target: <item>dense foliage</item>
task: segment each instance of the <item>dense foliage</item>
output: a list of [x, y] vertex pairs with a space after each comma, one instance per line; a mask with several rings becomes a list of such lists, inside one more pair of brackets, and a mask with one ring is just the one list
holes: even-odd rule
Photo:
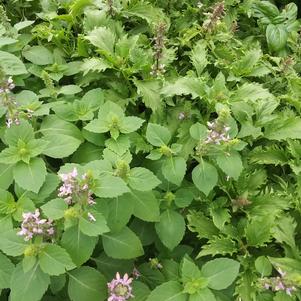
[[301, 300], [301, 142], [301, 40], [297, 1], [226, 0], [222, 1], [168, 0], [6, 0], [0, 7], [0, 278], [1, 300], [20, 301], [168, 301], [272, 301]]

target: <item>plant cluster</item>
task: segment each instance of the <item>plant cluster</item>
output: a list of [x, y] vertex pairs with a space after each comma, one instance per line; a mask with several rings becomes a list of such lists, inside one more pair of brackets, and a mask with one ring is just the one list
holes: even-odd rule
[[254, 301], [301, 301], [301, 40], [297, 1], [225, 0], [169, 0], [7, 0], [0, 3], [0, 300], [21, 301]]

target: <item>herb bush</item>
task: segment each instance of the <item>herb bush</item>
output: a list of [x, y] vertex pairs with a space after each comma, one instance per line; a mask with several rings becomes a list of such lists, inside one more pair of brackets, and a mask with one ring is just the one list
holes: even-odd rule
[[271, 301], [301, 300], [301, 255], [300, 251], [301, 209], [301, 117], [301, 48], [297, 5], [288, 1], [227, 0], [223, 1], [109, 0], [7, 0], [0, 7], [0, 189], [0, 300], [21, 301], [123, 301], [127, 300], [146, 301]]

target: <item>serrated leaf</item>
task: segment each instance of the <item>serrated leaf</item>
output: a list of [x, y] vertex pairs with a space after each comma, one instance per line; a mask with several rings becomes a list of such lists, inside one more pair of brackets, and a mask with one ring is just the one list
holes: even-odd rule
[[114, 54], [114, 47], [116, 38], [115, 35], [109, 28], [105, 27], [98, 27], [91, 31], [86, 38], [88, 40], [95, 46], [101, 50], [111, 54]]
[[44, 213], [49, 219], [56, 220], [64, 217], [64, 213], [68, 208], [68, 206], [64, 200], [60, 198], [56, 198], [48, 202], [41, 207]]
[[197, 256], [197, 258], [204, 256], [208, 256], [209, 255], [214, 256], [219, 254], [224, 255], [228, 254], [232, 255], [235, 252], [237, 252], [237, 246], [235, 242], [229, 238], [227, 237], [214, 237], [214, 238], [210, 240], [207, 244], [202, 247], [202, 249]]
[[158, 124], [148, 123], [147, 129], [146, 132], [146, 138], [148, 142], [155, 146], [159, 147], [168, 144], [171, 138], [171, 134], [169, 130], [165, 127]]

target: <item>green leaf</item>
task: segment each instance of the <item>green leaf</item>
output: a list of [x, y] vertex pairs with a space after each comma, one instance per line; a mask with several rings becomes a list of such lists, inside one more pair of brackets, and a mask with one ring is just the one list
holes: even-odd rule
[[14, 55], [10, 53], [2, 51], [0, 51], [0, 66], [6, 74], [11, 75], [17, 75], [26, 74], [28, 73], [24, 65], [21, 60]]
[[128, 117], [124, 117], [121, 124], [119, 128], [120, 132], [126, 134], [131, 133], [137, 130], [141, 127], [144, 122], [144, 120], [140, 118], [132, 116]]
[[46, 291], [50, 283], [50, 279], [48, 275], [42, 272], [37, 263], [33, 268], [26, 272], [24, 272], [22, 263], [19, 263], [16, 267], [12, 276], [11, 281], [11, 288], [10, 301], [40, 301], [42, 297]]
[[163, 244], [169, 249], [172, 250], [180, 243], [183, 238], [185, 231], [185, 221], [182, 215], [175, 211], [170, 209], [168, 209], [162, 213], [160, 218], [160, 222], [155, 224], [155, 228], [158, 235]]
[[219, 300], [221, 299], [216, 299], [214, 294], [212, 293], [210, 289], [206, 288], [199, 290], [198, 292], [192, 295], [190, 295], [188, 301], [214, 301]]
[[101, 58], [94, 58], [96, 57], [92, 58], [85, 59], [80, 68], [80, 71], [82, 71], [85, 77], [89, 72], [101, 72], [106, 70], [107, 69], [112, 67], [110, 63]]
[[108, 228], [106, 220], [102, 214], [94, 210], [90, 210], [90, 214], [95, 218], [95, 221], [89, 219], [88, 214], [84, 214], [84, 216], [81, 216], [79, 220], [79, 227], [81, 231], [82, 232], [86, 235], [91, 236], [97, 236], [110, 231], [110, 229]]
[[154, 111], [157, 111], [161, 106], [161, 102], [160, 91], [161, 87], [160, 85], [160, 81], [154, 80], [150, 80], [140, 81], [136, 79], [133, 81], [137, 88], [138, 93], [141, 97], [142, 95], [142, 100], [146, 107], [151, 108], [153, 112]]
[[64, 217], [64, 213], [68, 208], [68, 206], [64, 200], [60, 198], [56, 198], [48, 202], [41, 207], [41, 208], [46, 216], [50, 219], [55, 220], [60, 219]]
[[220, 168], [224, 171], [226, 175], [231, 177], [235, 180], [239, 180], [238, 179], [243, 169], [242, 161], [239, 153], [234, 151], [231, 151], [233, 152], [222, 154], [224, 155], [218, 155], [216, 158], [217, 163]]
[[132, 190], [132, 192], [128, 194], [124, 195], [133, 202], [133, 213], [134, 215], [142, 220], [150, 222], [154, 222], [159, 221], [160, 218], [159, 203], [153, 192], [149, 191], [145, 192], [143, 192]]
[[282, 24], [269, 24], [266, 29], [266, 36], [268, 45], [271, 50], [277, 52], [285, 48], [287, 41], [288, 37], [288, 33], [284, 25]]
[[69, 296], [72, 301], [81, 301], [85, 300], [94, 301], [104, 301], [107, 297], [107, 282], [104, 276], [98, 271], [92, 268], [93, 267], [83, 266], [69, 273], [69, 277], [68, 292]]
[[86, 35], [86, 39], [88, 40], [95, 46], [106, 53], [114, 54], [114, 47], [116, 38], [114, 33], [108, 28], [104, 27], [98, 27], [91, 31], [87, 37]]
[[231, 255], [238, 250], [236, 243], [228, 237], [215, 237], [209, 241], [207, 245], [203, 245], [202, 249], [197, 256], [197, 258], [210, 255], [214, 256], [218, 254], [224, 255], [229, 254]]
[[133, 204], [132, 200], [128, 197], [128, 193], [121, 196], [110, 199], [103, 199], [96, 205], [98, 210], [102, 212], [106, 218], [108, 225], [112, 232], [118, 232], [122, 230], [126, 226], [130, 219], [132, 215], [133, 211]]
[[201, 40], [194, 46], [190, 56], [192, 63], [197, 71], [198, 76], [200, 76], [207, 65], [208, 64], [207, 55], [206, 43], [202, 40]]
[[14, 179], [18, 185], [27, 190], [32, 191], [36, 193], [38, 193], [44, 182], [46, 177], [47, 172], [46, 169], [43, 159], [39, 158], [32, 158], [28, 164], [20, 161], [14, 166], [13, 171]]
[[79, 86], [75, 85], [66, 85], [61, 87], [58, 93], [60, 94], [69, 95], [73, 95], [81, 92], [82, 90]]
[[192, 280], [200, 278], [202, 276], [200, 271], [197, 265], [188, 257], [184, 257], [181, 263], [181, 278], [183, 283], [186, 283]]
[[13, 164], [9, 165], [8, 164], [4, 164], [0, 163], [0, 189], [8, 189], [11, 184], [12, 184], [13, 180]]
[[119, 196], [127, 192], [129, 192], [129, 189], [126, 184], [121, 178], [112, 176], [102, 176], [95, 180], [94, 186], [90, 189], [95, 193], [96, 196], [103, 198], [111, 198]]
[[9, 258], [4, 255], [0, 253], [0, 267], [1, 265], [0, 272], [0, 289], [10, 288], [10, 284], [12, 275], [15, 267], [13, 263], [11, 262]]
[[73, 262], [78, 266], [79, 266], [86, 262], [90, 257], [94, 249], [97, 242], [97, 237], [91, 237], [84, 234], [80, 231], [78, 224], [68, 229], [63, 233], [61, 243], [63, 247], [67, 250], [71, 257]]
[[204, 85], [200, 79], [192, 77], [179, 77], [175, 82], [171, 83], [167, 83], [162, 90], [162, 94], [166, 96], [167, 97], [171, 97], [175, 95], [187, 95], [191, 94], [193, 99], [202, 96], [204, 93]]
[[28, 245], [21, 236], [17, 235], [18, 230], [12, 229], [5, 229], [5, 232], [1, 232], [0, 235], [0, 250], [4, 252], [6, 255], [13, 256], [18, 256], [23, 254], [25, 249]]
[[215, 290], [221, 290], [225, 289], [231, 285], [239, 274], [239, 270], [240, 266], [239, 262], [231, 259], [225, 258], [218, 258], [208, 262], [202, 267], [201, 271], [204, 277], [208, 278], [209, 282], [208, 287]]
[[34, 139], [34, 131], [33, 127], [28, 123], [30, 122], [22, 120], [24, 121], [21, 121], [20, 125], [12, 125], [11, 127], [6, 129], [4, 138], [5, 138], [6, 143], [11, 146], [18, 146], [19, 139], [20, 140], [21, 140], [25, 143], [27, 143]]
[[120, 259], [129, 259], [133, 258], [138, 257], [144, 254], [143, 248], [139, 239], [129, 228], [125, 227], [124, 229], [117, 233], [111, 233], [102, 235], [103, 247], [107, 255], [113, 258]]
[[201, 140], [205, 139], [207, 137], [208, 131], [207, 127], [202, 124], [198, 123], [196, 123], [191, 126], [189, 131], [192, 138], [198, 141]]
[[41, 252], [39, 254], [39, 264], [43, 272], [50, 275], [55, 275], [57, 276], [61, 274], [65, 273], [66, 270], [69, 270], [75, 268], [75, 266], [72, 261], [68, 253], [61, 247], [57, 245], [53, 244], [46, 244], [43, 248]]
[[[40, 131], [44, 136], [45, 140], [49, 142], [47, 149], [42, 153], [53, 158], [63, 158], [68, 156], [72, 154], [79, 146], [83, 140], [82, 135], [79, 129], [74, 125], [61, 119], [60, 119], [53, 115], [44, 118], [42, 123]], [[61, 146], [64, 145], [64, 147]]]
[[245, 230], [248, 245], [253, 246], [264, 246], [271, 238], [271, 228], [273, 224], [273, 219], [270, 215], [266, 217], [257, 217], [253, 218], [251, 222], [249, 222]]
[[187, 300], [187, 296], [184, 292], [183, 294], [183, 289], [179, 282], [174, 281], [170, 281], [162, 284], [156, 287], [150, 294], [146, 300], [147, 301], [185, 301]]
[[133, 292], [134, 298], [133, 296], [132, 301], [145, 301], [150, 293], [151, 292], [147, 285], [142, 282], [138, 281], [134, 281], [132, 286], [133, 288]]
[[267, 276], [271, 275], [272, 271], [272, 266], [269, 260], [264, 256], [259, 256], [255, 261], [255, 267], [258, 273], [259, 272], [261, 275], [261, 277], [266, 276]]
[[186, 171], [186, 162], [184, 158], [180, 157], [170, 157], [166, 158], [162, 166], [162, 172], [165, 178], [172, 183], [178, 185], [178, 187], [181, 183], [185, 175]]
[[23, 49], [22, 54], [27, 60], [36, 65], [50, 65], [54, 63], [54, 60], [52, 52], [45, 47], [43, 46], [34, 46], [30, 47], [28, 46]]
[[171, 138], [171, 134], [169, 130], [167, 128], [157, 124], [149, 123], [148, 124], [146, 132], [146, 138], [148, 142], [155, 146], [159, 147], [168, 144]]
[[192, 178], [193, 182], [199, 190], [203, 192], [207, 196], [213, 188], [214, 188], [217, 183], [218, 179], [218, 174], [216, 168], [211, 164], [203, 160], [202, 160], [199, 165], [198, 165], [193, 169], [192, 174]]
[[273, 122], [270, 122], [265, 128], [265, 130], [264, 134], [267, 139], [280, 141], [283, 140], [291, 138], [289, 139], [301, 139], [301, 119], [297, 117], [293, 117], [284, 119], [279, 117], [280, 118]]
[[128, 183], [132, 189], [138, 190], [141, 191], [148, 191], [153, 189], [158, 186], [161, 182], [151, 171], [145, 168], [140, 167], [136, 167], [131, 169], [129, 174], [128, 177]]

